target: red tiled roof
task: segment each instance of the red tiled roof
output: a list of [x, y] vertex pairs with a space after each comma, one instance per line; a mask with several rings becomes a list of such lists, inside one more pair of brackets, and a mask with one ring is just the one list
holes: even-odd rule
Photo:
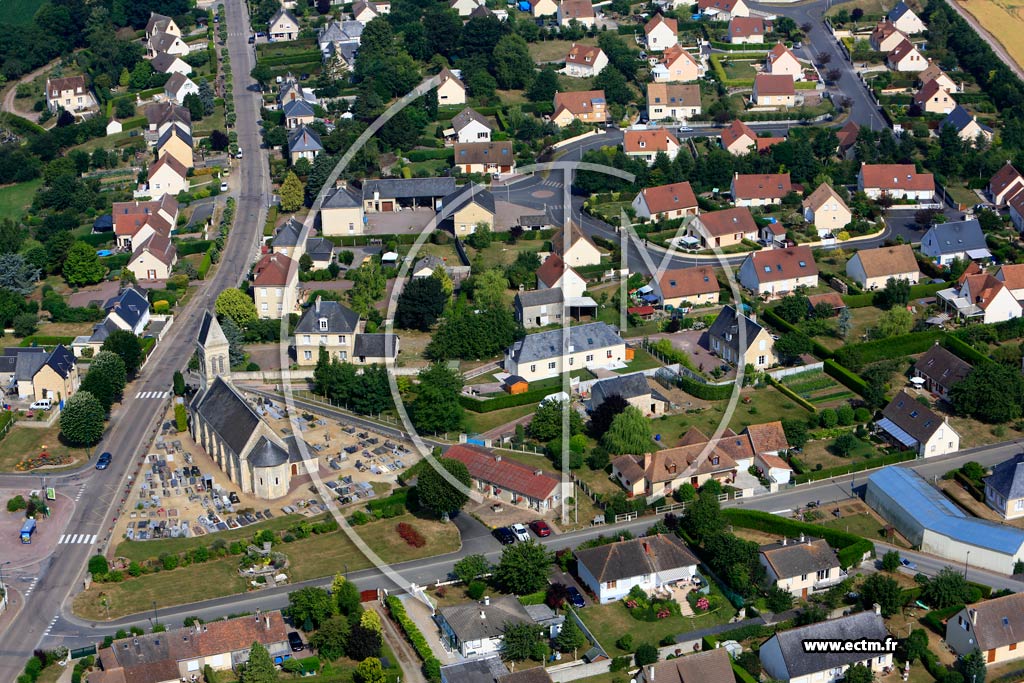
[[539, 281], [543, 282], [549, 288], [554, 287], [567, 271], [571, 271], [576, 272], [572, 268], [567, 266], [559, 254], [555, 253], [551, 253], [536, 272]]
[[1024, 289], [1024, 264], [1003, 264], [996, 275], [1002, 274], [1001, 280], [1008, 289], [1013, 290]]
[[595, 12], [593, 7], [592, 0], [562, 0], [561, 9], [563, 19], [591, 19], [595, 17]]
[[720, 288], [712, 266], [698, 266], [693, 267], [668, 270], [663, 273], [658, 280], [663, 299], [668, 299], [718, 292]]
[[552, 475], [539, 470], [535, 470], [520, 463], [504, 459], [482, 448], [463, 444], [451, 446], [445, 453], [444, 457], [457, 460], [465, 464], [472, 478], [535, 500], [544, 501], [556, 492], [560, 481]]
[[277, 253], [271, 253], [263, 256], [255, 265], [253, 269], [254, 277], [253, 283], [257, 286], [284, 286], [289, 282], [293, 261], [285, 255]]
[[566, 63], [588, 65], [592, 66], [602, 52], [601, 47], [573, 44], [566, 58]]
[[786, 141], [786, 137], [759, 137], [755, 140], [757, 152], [762, 152], [768, 149], [772, 146]]
[[148, 224], [158, 233], [169, 233], [173, 227], [160, 212], [162, 209], [176, 215], [177, 211], [177, 201], [169, 195], [164, 195], [165, 199], [170, 197], [172, 201], [159, 200], [124, 202], [115, 202], [112, 207], [115, 234], [119, 236], [133, 236], [144, 226]]
[[750, 256], [758, 282], [763, 283], [787, 280], [792, 278], [818, 275], [818, 270], [810, 247], [803, 245], [783, 249], [774, 249], [756, 252]]
[[859, 125], [850, 119], [838, 132], [837, 136], [839, 139], [839, 145], [841, 149], [847, 149], [855, 143], [859, 134]]
[[888, 54], [887, 58], [890, 63], [897, 64], [905, 57], [914, 52], [916, 52], [916, 48], [911, 44], [909, 40], [904, 40]]
[[780, 96], [795, 95], [795, 88], [793, 78], [786, 74], [758, 73], [755, 78], [754, 88], [758, 95], [769, 95]]
[[748, 234], [757, 231], [757, 226], [748, 208], [744, 207], [736, 207], [702, 214], [699, 219], [705, 230], [710, 236], [722, 236], [740, 233]]
[[748, 37], [765, 34], [765, 21], [760, 17], [733, 17], [729, 23], [728, 34], [730, 38], [737, 37]]
[[933, 175], [929, 173], [917, 173], [916, 168], [913, 164], [863, 164], [861, 170], [864, 188], [878, 188], [884, 190], [896, 190], [925, 191], [934, 189], [935, 185]]
[[660, 24], [664, 23], [673, 33], [678, 33], [678, 24], [675, 19], [667, 18], [658, 13], [644, 26], [645, 34], [649, 34], [653, 30]]
[[996, 195], [1001, 193], [1013, 185], [1016, 184], [1024, 188], [1024, 176], [1008, 161], [991, 178], [989, 184], [989, 188], [992, 194]]
[[624, 152], [661, 151], [668, 151], [669, 145], [674, 144], [677, 148], [680, 144], [676, 136], [671, 133], [661, 130], [627, 130], [624, 135]]
[[731, 12], [736, 4], [737, 0], [699, 0], [698, 5], [698, 9], [703, 10], [710, 9], [714, 9], [727, 12]]
[[693, 64], [699, 66], [697, 59], [688, 51], [678, 44], [666, 48], [660, 61], [664, 65], [669, 66], [680, 58], [688, 60]]
[[647, 305], [648, 306], [628, 307], [627, 309], [627, 313], [630, 314], [642, 316], [648, 315], [652, 315], [655, 311], [654, 307]]
[[556, 115], [560, 108], [564, 108], [574, 115], [579, 115], [593, 113], [595, 109], [593, 102], [598, 99], [602, 105], [605, 103], [605, 94], [604, 90], [592, 90], [588, 91], [568, 92], [559, 92], [555, 94], [553, 105]]
[[756, 133], [745, 123], [737, 119], [722, 130], [721, 137], [723, 147], [728, 148], [743, 137], [746, 136], [753, 140], [757, 137]]
[[652, 214], [681, 209], [692, 209], [699, 205], [689, 182], [684, 181], [677, 183], [642, 189], [640, 193], [643, 197], [648, 208]]
[[789, 172], [780, 174], [736, 174], [733, 181], [733, 200], [744, 199], [781, 199], [793, 190]]

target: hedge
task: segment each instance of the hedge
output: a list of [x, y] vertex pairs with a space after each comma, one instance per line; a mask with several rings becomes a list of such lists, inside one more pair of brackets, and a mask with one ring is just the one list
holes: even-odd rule
[[881, 467], [914, 459], [918, 456], [914, 451], [904, 451], [894, 454], [879, 456], [857, 462], [853, 464], [819, 470], [809, 471], [794, 478], [794, 483], [799, 484], [818, 480]]
[[852, 309], [868, 307], [872, 306], [874, 301], [874, 292], [869, 292], [867, 293], [842, 295], [842, 298], [847, 307]]
[[705, 384], [692, 379], [684, 375], [679, 375], [678, 380], [679, 387], [685, 392], [697, 398], [704, 400], [714, 401], [719, 400], [727, 400], [732, 394], [734, 390], [734, 384], [719, 385]]
[[407, 614], [403, 604], [397, 596], [391, 595], [385, 599], [385, 603], [391, 616], [402, 628], [407, 638], [423, 662], [423, 672], [430, 682], [440, 681], [440, 662], [434, 655], [426, 639], [417, 626]]
[[816, 413], [816, 409], [814, 405], [805, 399], [796, 394], [793, 390], [774, 379], [770, 375], [766, 375], [768, 384], [776, 388], [781, 393], [789, 398], [805, 409], [812, 413]]
[[175, 246], [178, 254], [181, 257], [208, 251], [213, 242], [210, 240], [203, 240], [196, 239], [192, 240], [184, 240], [176, 242]]
[[825, 359], [823, 365], [824, 372], [857, 393], [863, 395], [867, 388], [867, 383], [861, 378], [832, 359]]
[[[943, 289], [948, 288], [949, 283], [944, 282], [940, 283], [927, 283], [912, 285], [910, 289], [910, 299], [924, 298], [933, 295]], [[862, 294], [844, 295], [842, 298], [849, 308], [859, 308], [873, 305], [876, 292], [866, 292]]]
[[836, 351], [834, 356], [840, 363], [845, 359], [854, 359], [862, 365], [869, 364], [873, 362], [922, 353], [926, 351], [945, 336], [945, 332], [936, 329], [913, 333], [904, 334], [868, 342], [847, 345]]
[[203, 257], [197, 270], [197, 276], [199, 280], [205, 280], [209, 270], [212, 266], [212, 260], [211, 251], [207, 250]]
[[977, 486], [975, 482], [966, 477], [961, 470], [956, 470], [954, 474], [954, 479], [963, 486], [966, 491], [979, 502], [985, 502], [985, 494]]
[[258, 58], [259, 63], [270, 67], [279, 66], [283, 66], [303, 64], [315, 61], [318, 62], [322, 61], [322, 54], [317, 50], [311, 50], [309, 51], [298, 51], [282, 55], [262, 57]]
[[748, 509], [728, 508], [721, 511], [722, 518], [726, 523], [743, 528], [755, 529], [762, 532], [787, 537], [797, 537], [801, 534], [822, 538], [836, 549], [841, 566], [845, 569], [860, 563], [865, 553], [874, 553], [874, 544], [869, 540], [851, 533], [818, 525], [789, 519], [765, 512]]
[[953, 335], [947, 334], [942, 341], [942, 346], [963, 360], [976, 365], [993, 362], [986, 356], [959, 338]]
[[940, 609], [930, 610], [921, 620], [922, 624], [933, 630], [936, 633], [945, 636], [945, 628], [943, 621], [953, 616], [966, 606], [962, 604]]
[[732, 668], [735, 677], [739, 683], [759, 683], [747, 670], [742, 667], [734, 660], [730, 659]]
[[[782, 330], [789, 332], [800, 332], [799, 328], [778, 316], [772, 308], [767, 308], [762, 314], [765, 320], [774, 326]], [[810, 338], [812, 345], [813, 354], [817, 357], [823, 359], [831, 358], [834, 355], [832, 351], [813, 338]]]
[[476, 413], [487, 413], [502, 409], [521, 406], [539, 402], [552, 393], [550, 388], [528, 390], [520, 394], [508, 394], [487, 399], [481, 400], [463, 394], [459, 395], [459, 401], [464, 408]]
[[84, 242], [93, 247], [98, 247], [106, 245], [114, 240], [115, 236], [113, 232], [107, 233], [90, 233], [76, 238], [76, 239]]
[[46, 346], [69, 345], [74, 341], [74, 337], [70, 336], [58, 336], [32, 335], [23, 339], [19, 345], [20, 347], [41, 346]]
[[453, 159], [454, 155], [454, 151], [451, 147], [444, 149], [418, 149], [410, 151], [406, 155], [410, 162], [421, 162], [431, 160], [444, 160]]

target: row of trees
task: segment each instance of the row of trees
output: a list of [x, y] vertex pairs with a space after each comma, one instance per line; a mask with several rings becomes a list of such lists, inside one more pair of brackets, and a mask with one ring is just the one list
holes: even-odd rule
[[59, 426], [62, 439], [70, 445], [79, 446], [93, 446], [101, 440], [105, 427], [105, 422], [113, 404], [120, 401], [129, 377], [134, 377], [141, 365], [143, 354], [139, 338], [127, 330], [118, 330], [111, 334], [104, 343], [101, 351], [93, 358], [77, 392], [68, 399], [60, 416]]

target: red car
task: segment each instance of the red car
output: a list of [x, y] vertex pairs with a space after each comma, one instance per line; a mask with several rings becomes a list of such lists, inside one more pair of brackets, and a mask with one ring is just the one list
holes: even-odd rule
[[551, 534], [551, 530], [545, 521], [541, 520], [535, 520], [529, 524], [530, 529], [539, 537], [546, 537]]

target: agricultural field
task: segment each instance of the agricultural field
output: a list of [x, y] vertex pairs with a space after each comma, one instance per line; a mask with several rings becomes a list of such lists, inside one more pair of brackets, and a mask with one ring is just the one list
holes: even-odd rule
[[810, 402], [819, 409], [841, 405], [855, 394], [819, 369], [788, 376], [782, 379], [781, 383], [802, 398]]
[[1024, 42], [1020, 39], [1024, 31], [1024, 0], [972, 0], [972, 2], [958, 2], [957, 4], [973, 16], [1005, 49], [1020, 67], [1024, 68]]

